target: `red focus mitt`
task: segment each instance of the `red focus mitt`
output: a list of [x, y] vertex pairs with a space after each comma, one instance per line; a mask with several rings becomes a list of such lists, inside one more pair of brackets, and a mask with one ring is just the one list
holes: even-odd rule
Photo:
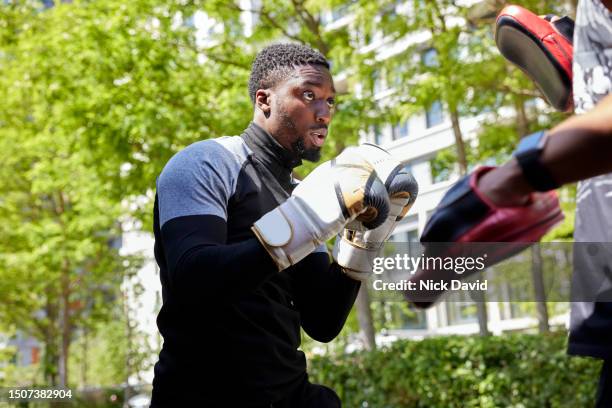
[[519, 6], [512, 5], [504, 8], [497, 17], [495, 38], [498, 47], [503, 56], [522, 70], [532, 79], [548, 101], [554, 108], [560, 111], [567, 111], [573, 108], [572, 88], [572, 76], [573, 40], [574, 21], [566, 16], [554, 21], [551, 16], [542, 18], [526, 9]]
[[[556, 224], [564, 218], [555, 191], [531, 193], [527, 205], [510, 207], [498, 207], [477, 189], [478, 178], [495, 167], [481, 167], [456, 183], [444, 196], [427, 223], [421, 238], [425, 258], [449, 258], [486, 256], [485, 266], [490, 266], [515, 254], [537, 241]], [[447, 281], [464, 278], [478, 271], [474, 269], [460, 272], [435, 267], [441, 263], [432, 262], [433, 267], [429, 269], [421, 267], [409, 280], [416, 283], [416, 288], [420, 287], [419, 281], [426, 280]], [[409, 300], [420, 307], [429, 307], [443, 292], [437, 291], [420, 292], [417, 290], [404, 293]]]

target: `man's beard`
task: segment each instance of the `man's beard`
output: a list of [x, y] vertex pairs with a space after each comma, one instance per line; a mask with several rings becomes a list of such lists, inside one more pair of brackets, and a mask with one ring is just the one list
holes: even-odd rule
[[[298, 139], [291, 143], [292, 150], [296, 155], [300, 159], [313, 162], [318, 162], [321, 157], [321, 147], [316, 147], [306, 148], [305, 143], [305, 136], [298, 136]], [[282, 127], [286, 136], [290, 138], [298, 133], [295, 123], [293, 121], [285, 111], [278, 105]]]
[[292, 143], [292, 147], [294, 151], [298, 156], [301, 159], [313, 162], [318, 162], [321, 157], [321, 149], [318, 147], [313, 147], [308, 149], [305, 147], [304, 140], [305, 139], [302, 135], [299, 139]]

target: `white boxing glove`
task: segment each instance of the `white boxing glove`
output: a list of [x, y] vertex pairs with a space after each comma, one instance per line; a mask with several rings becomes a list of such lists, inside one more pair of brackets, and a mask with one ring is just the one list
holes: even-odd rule
[[358, 216], [365, 228], [376, 228], [386, 221], [389, 210], [389, 201], [387, 191], [382, 181], [378, 178], [373, 166], [353, 147], [346, 149], [336, 158], [318, 166], [295, 188], [291, 196], [283, 203], [260, 218], [252, 227], [253, 232], [271, 256], [281, 271], [298, 262], [312, 252], [321, 244], [340, 232], [349, 221], [355, 220]]
[[388, 215], [383, 224], [373, 229], [368, 230], [357, 220], [350, 223], [337, 238], [334, 246], [333, 253], [334, 260], [340, 265], [348, 276], [354, 279], [362, 281], [366, 280], [372, 272], [374, 258], [380, 255], [382, 247], [391, 235], [399, 222], [406, 214], [414, 203], [418, 194], [418, 184], [412, 175], [404, 169], [403, 165], [395, 159], [385, 150], [376, 145], [364, 144], [358, 147], [358, 152], [373, 165], [382, 182], [384, 183], [389, 196], [390, 208]]

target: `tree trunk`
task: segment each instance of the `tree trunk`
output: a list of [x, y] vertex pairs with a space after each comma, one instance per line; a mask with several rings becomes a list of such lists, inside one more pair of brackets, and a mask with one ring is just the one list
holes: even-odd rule
[[525, 108], [524, 102], [524, 98], [518, 95], [515, 100], [515, 105], [517, 117], [517, 131], [519, 140], [525, 136], [527, 136], [529, 131], [529, 123]]
[[548, 311], [547, 309], [546, 296], [542, 270], [542, 264], [541, 248], [538, 242], [531, 247], [532, 259], [532, 266], [531, 270], [534, 289], [534, 293], [536, 302], [536, 314], [538, 322], [539, 333], [545, 333], [550, 331]]
[[367, 350], [376, 350], [375, 336], [375, 332], [373, 324], [372, 314], [370, 304], [370, 298], [366, 285], [362, 284], [356, 299], [356, 307], [359, 326], [362, 337], [364, 341], [364, 344]]
[[58, 382], [57, 370], [59, 357], [56, 332], [57, 316], [57, 306], [50, 301], [53, 297], [50, 293], [54, 288], [47, 288], [47, 303], [45, 307], [46, 321], [46, 325], [44, 333], [44, 345], [43, 368], [43, 376], [46, 384], [52, 386], [56, 386]]
[[[482, 292], [477, 290], [471, 292], [470, 296], [473, 300], [475, 302], [479, 327], [479, 336], [487, 336], [491, 335], [491, 334], [488, 328], [488, 313], [485, 294]], [[482, 272], [478, 278], [478, 279], [482, 279]]]
[[458, 162], [461, 177], [467, 173], [467, 159], [465, 151], [465, 146], [462, 135], [461, 129], [459, 123], [459, 114], [456, 107], [450, 107], [449, 109], [454, 136]]
[[[457, 158], [459, 167], [460, 175], [463, 176], [467, 173], [467, 159], [465, 151], [465, 145], [463, 139], [462, 132], [459, 123], [459, 114], [457, 108], [454, 106], [449, 106], [449, 109], [457, 154]], [[478, 292], [475, 297], [480, 296], [480, 299], [476, 300], [477, 315], [479, 327], [479, 332], [482, 336], [486, 336], [490, 334], [488, 327], [488, 316], [486, 304], [484, 300], [484, 296]]]
[[88, 359], [88, 331], [86, 327], [83, 330], [83, 344], [82, 351], [81, 374], [81, 386], [84, 387], [87, 385], [87, 381]]
[[479, 336], [488, 336], [491, 334], [488, 328], [488, 312], [485, 300], [483, 294], [479, 292], [483, 299], [476, 303], [477, 309], [477, 314], [479, 325]]
[[126, 276], [124, 280], [125, 289], [123, 295], [124, 307], [124, 311], [126, 322], [126, 358], [125, 363], [126, 365], [125, 382], [126, 385], [124, 391], [124, 407], [129, 407], [129, 400], [131, 396], [129, 381], [130, 375], [132, 371], [131, 362], [131, 352], [132, 330], [130, 315], [129, 296], [129, 288], [130, 286], [129, 277]]
[[[532, 257], [531, 272], [536, 304], [536, 315], [540, 332], [548, 332], [549, 328], [548, 313], [547, 309], [546, 298], [542, 268], [541, 250], [539, 244], [534, 244], [531, 249]], [[517, 97], [515, 104], [517, 116], [517, 131], [520, 138], [528, 135], [529, 131], [529, 120], [526, 113], [523, 97]]]
[[70, 297], [68, 264], [66, 263], [62, 272], [61, 283], [61, 299], [60, 318], [61, 342], [58, 371], [59, 377], [59, 387], [68, 387], [68, 357], [71, 338], [70, 305], [69, 297]]
[[575, 20], [577, 7], [578, 0], [569, 0], [565, 2], [568, 10], [568, 15], [571, 17]]

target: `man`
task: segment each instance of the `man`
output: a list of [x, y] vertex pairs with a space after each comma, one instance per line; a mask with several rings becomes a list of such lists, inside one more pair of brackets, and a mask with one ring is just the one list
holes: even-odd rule
[[361, 282], [349, 277], [337, 263], [331, 263], [324, 242], [341, 231], [348, 222], [361, 215], [363, 223], [375, 227], [387, 217], [389, 202], [386, 191], [373, 168], [353, 151], [345, 152], [333, 161], [321, 165], [296, 187], [291, 176], [292, 170], [304, 160], [318, 161], [335, 108], [335, 91], [328, 63], [321, 54], [305, 46], [292, 44], [276, 44], [263, 49], [254, 61], [249, 82], [249, 93], [254, 106], [253, 121], [241, 136], [204, 140], [187, 147], [170, 160], [158, 178], [154, 213], [155, 255], [160, 268], [163, 302], [157, 321], [164, 343], [155, 367], [152, 406], [261, 407], [340, 407], [340, 401], [335, 392], [325, 386], [309, 384], [304, 353], [299, 351], [301, 326], [314, 340], [329, 342], [338, 335], [356, 298]]

